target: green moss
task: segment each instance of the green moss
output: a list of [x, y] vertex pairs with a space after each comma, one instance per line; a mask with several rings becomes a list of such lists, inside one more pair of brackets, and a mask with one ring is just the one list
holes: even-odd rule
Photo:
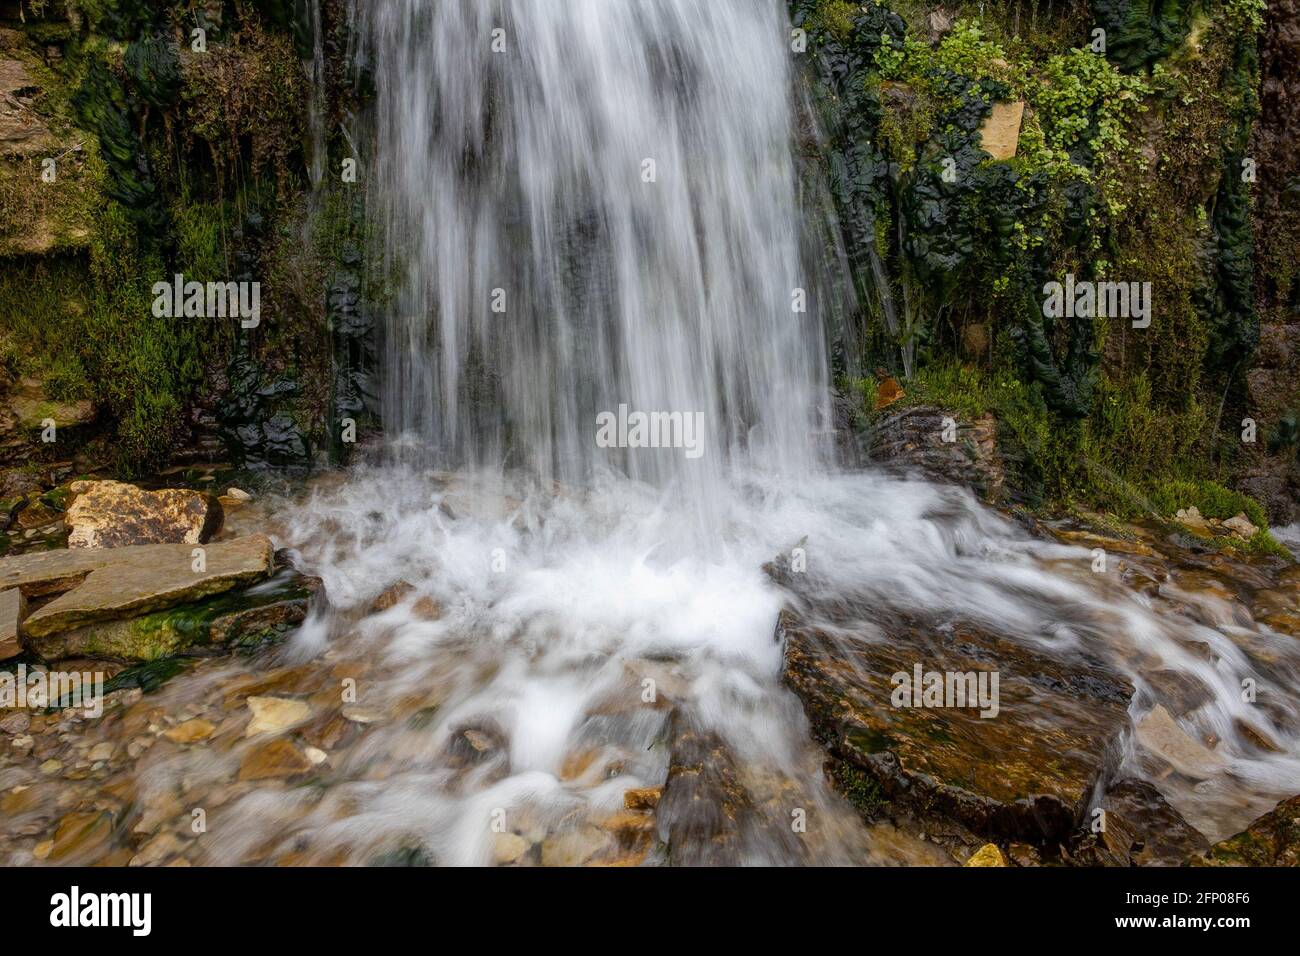
[[845, 761], [841, 761], [835, 768], [834, 779], [836, 785], [858, 812], [868, 819], [878, 814], [886, 802], [882, 789], [876, 780]]

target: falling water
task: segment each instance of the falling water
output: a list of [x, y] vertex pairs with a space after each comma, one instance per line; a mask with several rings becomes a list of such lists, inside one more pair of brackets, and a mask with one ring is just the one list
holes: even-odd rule
[[[780, 0], [645, 0], [641, 2], [515, 0], [509, 3], [396, 1], [359, 6], [377, 93], [373, 165], [390, 266], [405, 277], [388, 319], [385, 421], [389, 430], [425, 444], [430, 460], [453, 466], [515, 464], [565, 482], [584, 483], [601, 464], [653, 484], [703, 495], [739, 460], [782, 470], [806, 468], [814, 461], [814, 435], [825, 421], [826, 379], [821, 335], [810, 319], [800, 264], [786, 15]], [[595, 416], [622, 406], [633, 412], [703, 413], [704, 453], [598, 448]]]
[[[374, 76], [370, 197], [398, 286], [386, 323], [386, 425], [399, 447], [398, 460], [328, 480], [305, 500], [277, 510], [278, 544], [297, 548], [302, 568], [323, 577], [331, 606], [280, 651], [272, 686], [310, 698], [320, 723], [321, 788], [244, 785], [222, 798], [201, 861], [370, 862], [410, 848], [439, 863], [572, 862], [575, 844], [605, 841], [626, 789], [662, 785], [683, 723], [715, 743], [706, 763], [745, 793], [751, 826], [729, 849], [728, 863], [932, 861], [925, 841], [900, 850], [829, 788], [800, 703], [781, 685], [782, 651], [773, 629], [786, 596], [760, 569], [777, 554], [805, 546], [812, 586], [857, 608], [912, 609], [975, 622], [1056, 659], [1105, 660], [1134, 683], [1133, 721], [1152, 708], [1149, 678], [1171, 672], [1209, 690], [1206, 701], [1178, 719], [1187, 732], [1218, 741], [1214, 767], [1200, 780], [1161, 778], [1161, 791], [1205, 833], [1220, 839], [1297, 788], [1300, 705], [1286, 688], [1300, 681], [1300, 648], [1221, 598], [1162, 587], [1154, 596], [1096, 580], [1087, 550], [1039, 541], [965, 491], [877, 474], [818, 468], [827, 381], [822, 331], [794, 307], [802, 276], [786, 25], [781, 0], [391, 0], [355, 7], [364, 42], [357, 64]], [[707, 451], [696, 460], [675, 449], [605, 449], [595, 443], [597, 413], [629, 409], [705, 414]], [[142, 765], [151, 786], [222, 787], [253, 742], [204, 760], [161, 752]], [[702, 861], [716, 844], [708, 820], [660, 807], [654, 861]], [[212, 676], [178, 679], [157, 698], [163, 707], [268, 684], [236, 662]], [[355, 680], [359, 696], [347, 721], [334, 715], [338, 680]], [[1271, 689], [1268, 708], [1252, 708], [1239, 695], [1243, 676]], [[411, 590], [386, 611], [367, 613], [372, 601], [399, 579]], [[1115, 773], [1147, 774], [1130, 733]], [[851, 641], [873, 632], [874, 621], [825, 621]], [[1264, 755], [1243, 737], [1242, 723], [1281, 745]], [[812, 820], [806, 835], [791, 833], [792, 812]], [[366, 732], [347, 744], [345, 723]]]

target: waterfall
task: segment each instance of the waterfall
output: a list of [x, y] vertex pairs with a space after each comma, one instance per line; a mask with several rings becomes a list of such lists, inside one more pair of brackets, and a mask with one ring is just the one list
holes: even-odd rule
[[[702, 501], [736, 463], [794, 472], [814, 465], [828, 408], [824, 342], [801, 270], [796, 172], [792, 152], [792, 83], [786, 14], [781, 0], [510, 0], [394, 0], [357, 6], [362, 68], [372, 71], [376, 93], [371, 180], [391, 273], [401, 277], [386, 323], [385, 428], [419, 448], [418, 458], [447, 466], [521, 466], [542, 477], [582, 484], [601, 465], [659, 487], [677, 487]], [[598, 447], [597, 415], [630, 412], [703, 414], [703, 454], [690, 458], [679, 449]]]

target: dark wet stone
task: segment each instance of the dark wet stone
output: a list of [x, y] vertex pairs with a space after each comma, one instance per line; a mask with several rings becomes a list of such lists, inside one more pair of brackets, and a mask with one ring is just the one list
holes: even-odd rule
[[[869, 454], [872, 460], [908, 470], [915, 470], [936, 481], [967, 486], [989, 500], [1000, 500], [1005, 480], [1005, 468], [997, 449], [996, 424], [990, 416], [972, 422], [938, 408], [918, 405], [904, 408], [886, 415], [872, 429]], [[945, 419], [951, 418], [954, 428], [945, 430]], [[945, 433], [954, 440], [944, 442]]]
[[[1168, 803], [1157, 789], [1147, 782], [1126, 778], [1111, 785], [1097, 805], [1105, 810], [1104, 829], [1096, 833], [1088, 833], [1070, 851], [1074, 862], [1089, 865], [1129, 866], [1180, 866], [1190, 854], [1204, 851], [1209, 844], [1205, 836], [1193, 827]], [[1091, 830], [1092, 813], [1088, 822]]]
[[[855, 623], [839, 608], [836, 635], [807, 624], [787, 608], [778, 621], [777, 634], [785, 646], [784, 679], [800, 699], [816, 735], [833, 756], [880, 786], [882, 800], [900, 804], [920, 815], [953, 819], [984, 838], [1035, 843], [1064, 840], [1084, 818], [1090, 796], [1117, 764], [1120, 738], [1129, 726], [1127, 706], [1134, 690], [1120, 673], [1099, 660], [1050, 658], [1033, 648], [965, 622], [928, 623], [912, 617], [872, 612], [872, 624]], [[894, 673], [913, 674], [916, 663], [926, 672], [998, 672], [998, 714], [982, 719], [978, 707], [893, 707]]]
[[656, 814], [659, 837], [667, 848], [667, 859], [673, 866], [740, 865], [749, 832], [758, 823], [750, 794], [742, 784], [734, 757], [719, 735], [700, 726], [679, 710], [674, 712], [669, 728], [671, 757], [667, 780]]

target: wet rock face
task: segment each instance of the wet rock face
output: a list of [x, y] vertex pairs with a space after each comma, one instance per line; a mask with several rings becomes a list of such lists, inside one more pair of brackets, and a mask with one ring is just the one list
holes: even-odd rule
[[965, 423], [960, 417], [930, 406], [910, 406], [888, 415], [873, 427], [869, 453], [872, 461], [908, 470], [919, 471], [928, 478], [939, 482], [969, 486], [988, 501], [999, 501], [1003, 496], [1005, 470], [996, 446], [996, 424], [992, 416]]
[[671, 758], [667, 781], [658, 805], [659, 837], [667, 848], [669, 861], [674, 865], [740, 865], [748, 829], [758, 823], [752, 801], [740, 779], [740, 772], [729, 749], [717, 735], [701, 727], [680, 711], [675, 711], [670, 724]]
[[1253, 127], [1248, 156], [1255, 160], [1259, 181], [1251, 188], [1251, 214], [1256, 250], [1256, 304], [1260, 319], [1260, 344], [1245, 375], [1249, 399], [1249, 414], [1259, 422], [1263, 440], [1246, 450], [1251, 460], [1237, 486], [1264, 503], [1274, 524], [1288, 524], [1300, 518], [1300, 458], [1297, 454], [1296, 424], [1300, 409], [1300, 350], [1294, 346], [1300, 339], [1300, 315], [1297, 311], [1295, 247], [1300, 235], [1300, 202], [1295, 201], [1296, 184], [1300, 179], [1300, 152], [1294, 147], [1300, 135], [1300, 0], [1270, 0], [1264, 13], [1266, 27], [1260, 37], [1259, 116]]
[[1258, 819], [1242, 832], [1212, 846], [1204, 856], [1196, 856], [1189, 861], [1191, 865], [1220, 866], [1300, 866], [1300, 794], [1280, 803], [1271, 811]]
[[[1121, 736], [1129, 726], [1127, 708], [1134, 689], [1120, 674], [1098, 659], [1057, 659], [968, 623], [931, 621], [870, 611], [831, 630], [811, 625], [788, 609], [778, 621], [777, 637], [784, 642], [784, 680], [800, 699], [817, 735], [833, 756], [880, 785], [884, 798], [954, 820], [985, 838], [1040, 842], [1064, 840], [1086, 816], [1094, 789], [1110, 775], [1117, 761]], [[933, 696], [931, 675], [955, 675]], [[994, 706], [962, 706], [958, 688], [975, 691], [968, 703]], [[912, 692], [918, 664], [922, 673], [919, 692]]]
[[64, 516], [69, 532], [68, 548], [113, 548], [129, 545], [173, 543], [198, 544], [208, 541], [222, 526], [223, 512], [220, 503], [210, 495], [185, 489], [169, 489], [146, 491], [129, 484], [113, 481], [81, 481], [72, 483], [71, 492], [75, 497]]
[[1130, 778], [1113, 783], [1099, 802], [1100, 809], [1105, 810], [1104, 823], [1070, 850], [1074, 862], [1089, 865], [1132, 866], [1179, 866], [1193, 853], [1204, 852], [1209, 841], [1180, 815], [1150, 783]]

